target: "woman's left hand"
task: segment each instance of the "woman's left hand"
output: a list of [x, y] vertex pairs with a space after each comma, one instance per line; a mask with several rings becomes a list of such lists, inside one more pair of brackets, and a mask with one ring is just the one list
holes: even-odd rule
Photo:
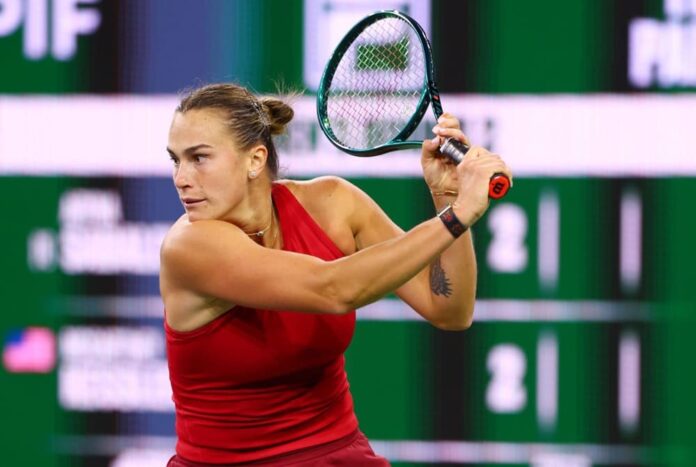
[[437, 124], [433, 129], [435, 138], [423, 141], [422, 150], [421, 163], [425, 181], [432, 192], [456, 192], [458, 188], [458, 184], [456, 168], [456, 164], [446, 156], [440, 153], [439, 147], [445, 139], [451, 137], [469, 146], [470, 144], [468, 138], [462, 133], [458, 119], [451, 114], [444, 112], [438, 120]]

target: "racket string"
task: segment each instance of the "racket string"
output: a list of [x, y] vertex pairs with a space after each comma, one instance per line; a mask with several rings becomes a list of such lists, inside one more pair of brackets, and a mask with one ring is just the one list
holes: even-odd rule
[[326, 97], [327, 115], [334, 134], [342, 144], [355, 149], [367, 149], [385, 144], [395, 139], [412, 118], [424, 96], [426, 83], [425, 58], [421, 43], [410, 25], [397, 18], [384, 18], [370, 25], [357, 36], [344, 54], [335, 71]]

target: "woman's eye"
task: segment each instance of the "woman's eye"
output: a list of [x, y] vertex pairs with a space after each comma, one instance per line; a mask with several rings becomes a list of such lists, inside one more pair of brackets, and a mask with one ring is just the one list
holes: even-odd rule
[[170, 159], [173, 164], [173, 165], [177, 166], [179, 163], [178, 159], [173, 157], [170, 157]]
[[196, 163], [200, 163], [203, 162], [204, 159], [205, 161], [206, 155], [197, 155], [199, 154], [195, 155], [194, 154], [193, 158]]

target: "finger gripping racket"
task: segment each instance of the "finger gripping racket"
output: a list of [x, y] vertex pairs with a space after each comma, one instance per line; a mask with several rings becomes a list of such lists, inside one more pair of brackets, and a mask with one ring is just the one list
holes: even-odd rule
[[[318, 89], [317, 110], [321, 129], [333, 144], [344, 152], [355, 156], [370, 157], [401, 149], [421, 148], [422, 141], [408, 139], [422, 120], [430, 103], [436, 120], [443, 114], [440, 96], [435, 83], [431, 46], [421, 26], [412, 18], [398, 11], [380, 11], [360, 20], [343, 38], [333, 53], [325, 69]], [[461, 162], [469, 147], [455, 139], [447, 138], [439, 149], [456, 163]], [[489, 196], [494, 199], [503, 198], [510, 187], [509, 179], [503, 173], [495, 173], [489, 183]]]

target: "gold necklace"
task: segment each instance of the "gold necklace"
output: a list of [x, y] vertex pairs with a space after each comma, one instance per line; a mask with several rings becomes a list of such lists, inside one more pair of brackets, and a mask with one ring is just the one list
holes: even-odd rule
[[245, 232], [248, 236], [257, 238], [258, 239], [262, 239], [267, 232], [271, 229], [275, 215], [275, 209], [273, 203], [271, 205], [272, 212], [271, 213], [271, 218], [268, 225], [263, 229], [253, 233], [249, 233]]
[[253, 233], [249, 233], [245, 232], [247, 235], [251, 237], [262, 238], [265, 234], [271, 227], [273, 223], [273, 215], [270, 222], [269, 222], [268, 226], [263, 229]]

